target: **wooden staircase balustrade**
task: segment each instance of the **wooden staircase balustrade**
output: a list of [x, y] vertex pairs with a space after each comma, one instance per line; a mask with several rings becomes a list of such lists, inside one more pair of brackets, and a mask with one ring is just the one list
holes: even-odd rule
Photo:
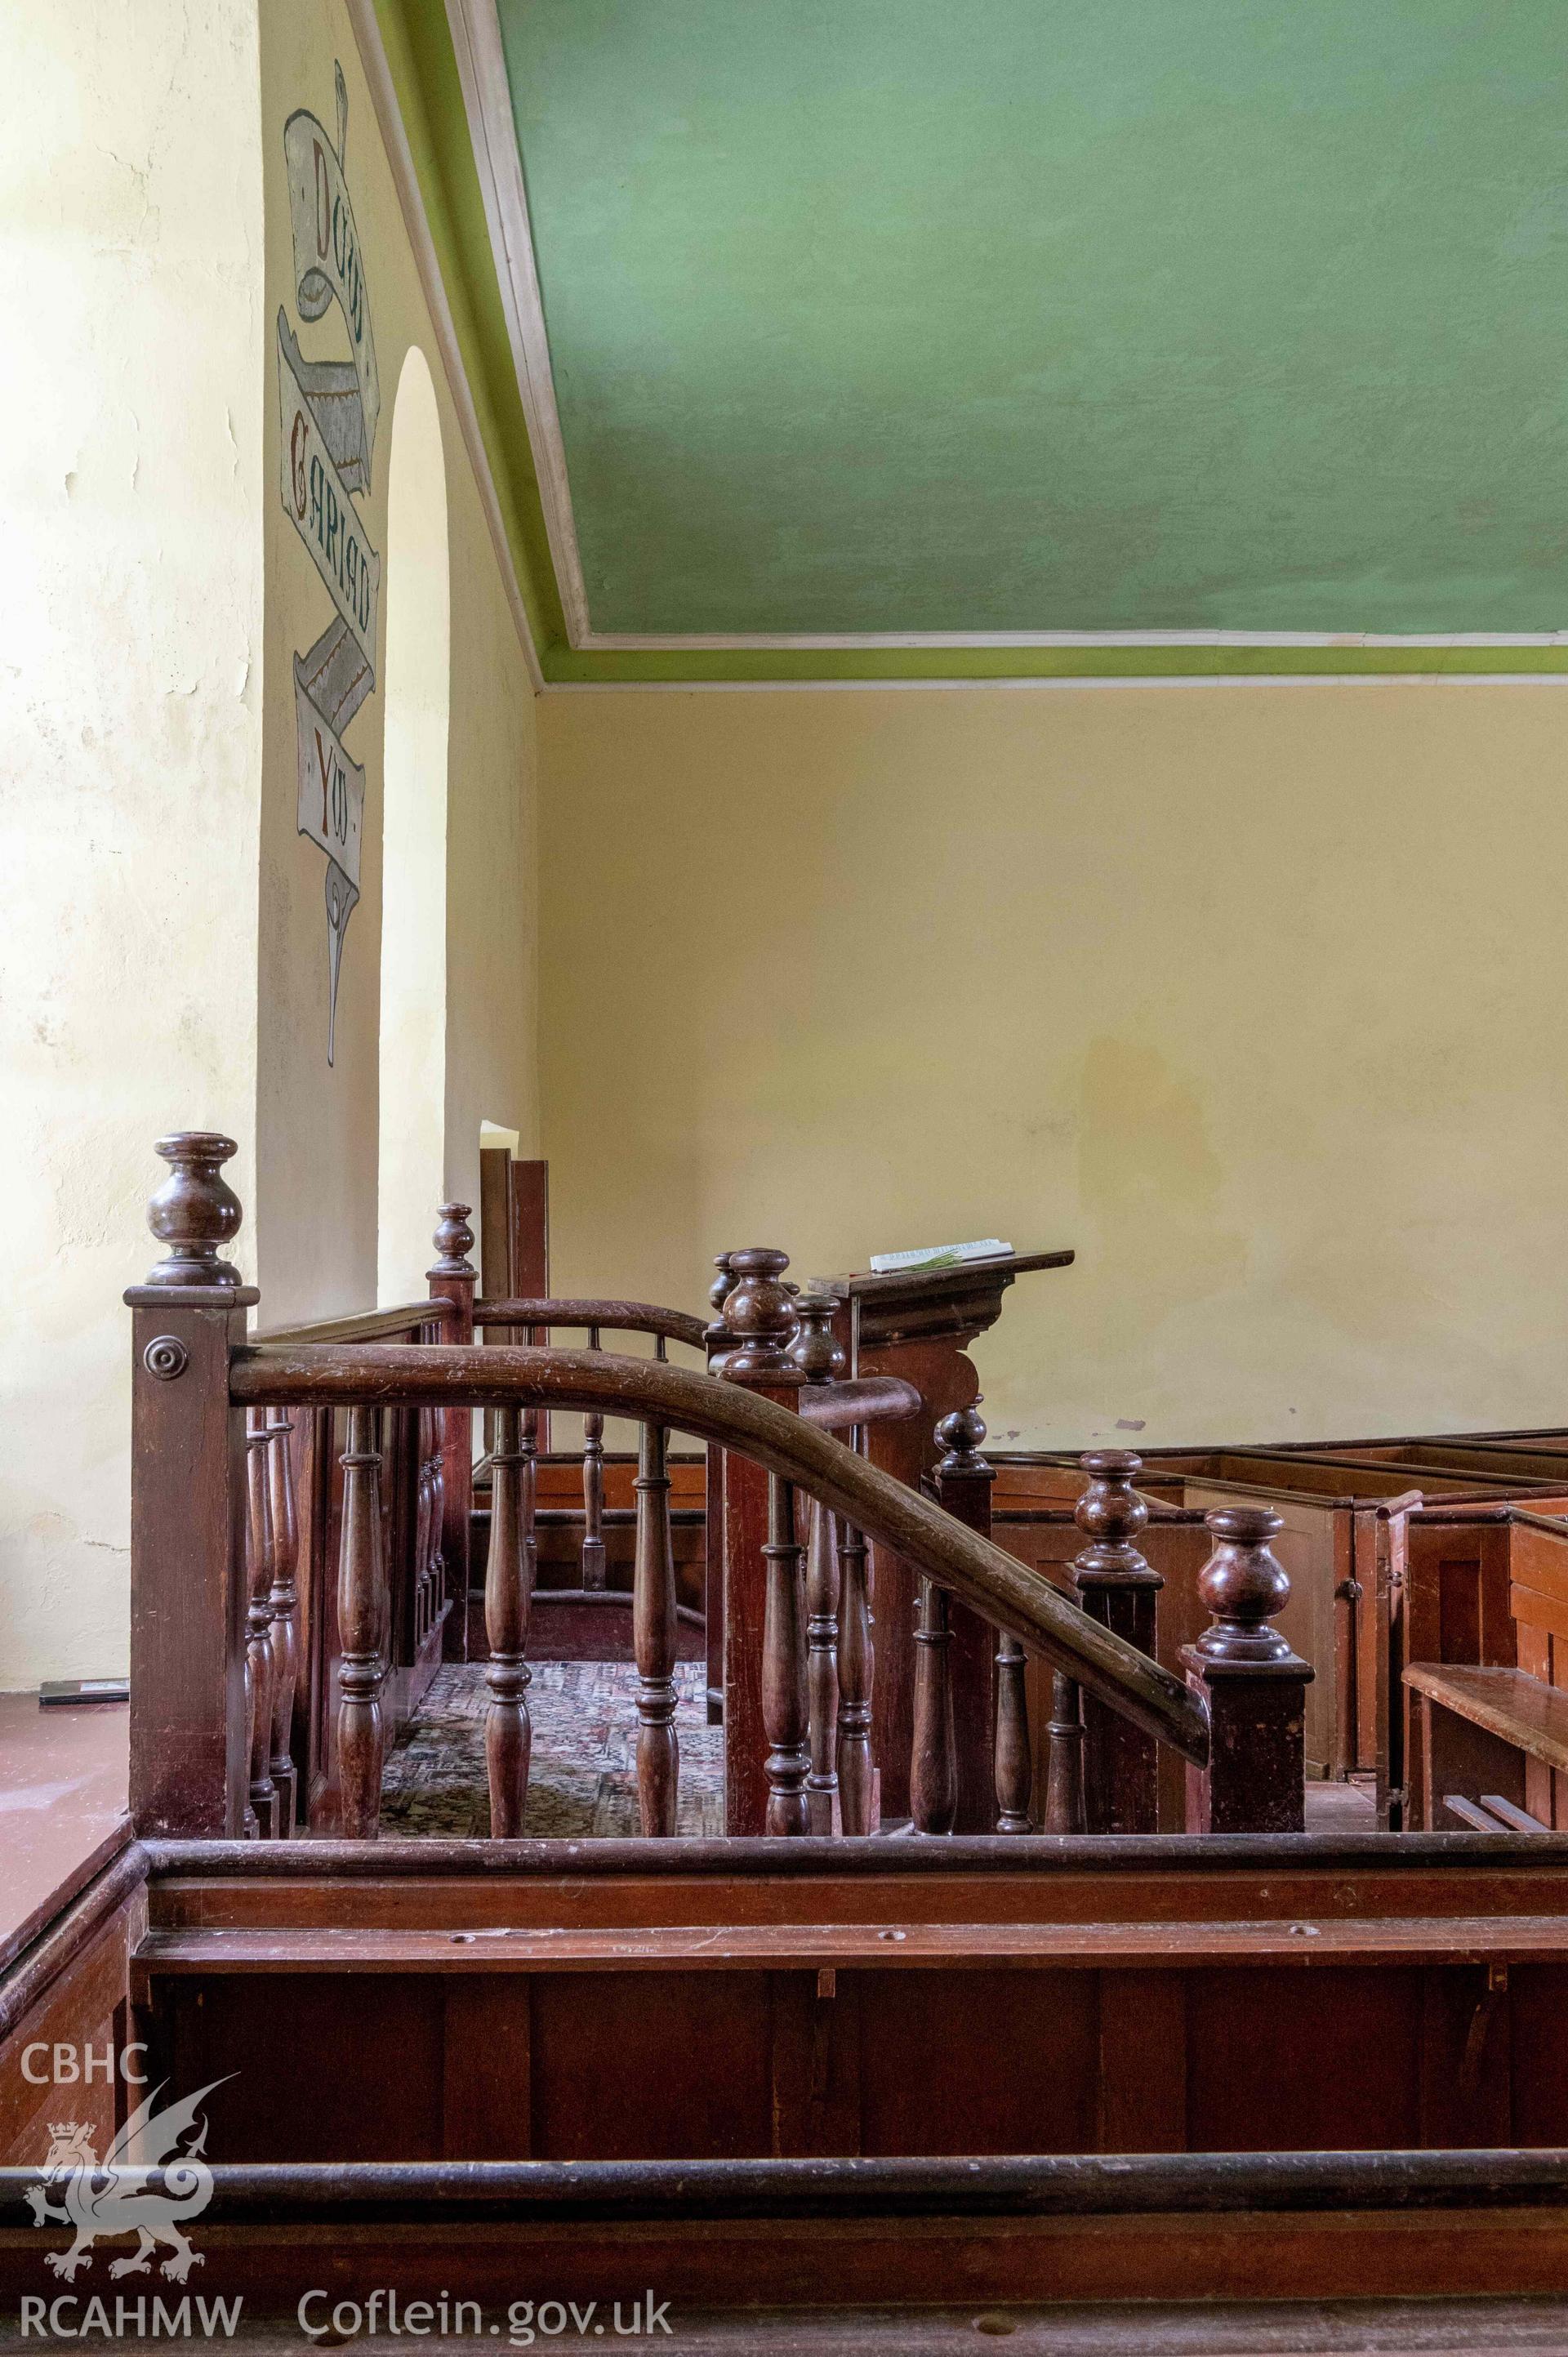
[[641, 1425], [637, 1494], [637, 1519], [632, 1638], [638, 1675], [637, 1774], [640, 1826], [645, 1836], [673, 1836], [678, 1824], [679, 1743], [674, 1723], [677, 1697], [674, 1677], [677, 1645], [676, 1586], [670, 1514], [671, 1485], [667, 1467], [667, 1432], [662, 1426], [650, 1420]]
[[[954, 1785], [951, 1831], [986, 1834], [994, 1828], [997, 1812], [995, 1738], [997, 1699], [993, 1671], [997, 1631], [967, 1604], [950, 1600], [945, 1608], [947, 1641], [942, 1675], [950, 1696], [943, 1705], [944, 1717], [950, 1708]], [[980, 1451], [987, 1431], [976, 1400], [938, 1420], [932, 1437], [942, 1453], [929, 1480], [930, 1491], [945, 1512], [988, 1540], [992, 1535], [991, 1511], [994, 1470]]]
[[[809, 1361], [829, 1321], [809, 1305], [802, 1321], [779, 1251], [734, 1252], [719, 1377], [606, 1351], [287, 1338], [247, 1343], [234, 1313], [236, 1287], [149, 1286], [133, 1297], [139, 1316], [183, 1317], [203, 1361], [173, 1330], [136, 1370], [137, 1430], [156, 1429], [162, 1446], [136, 1455], [137, 1490], [156, 1492], [205, 1446], [220, 1514], [193, 1516], [231, 1571], [217, 1585], [190, 1545], [147, 1545], [174, 1518], [138, 1509], [134, 1571], [143, 1626], [166, 1620], [171, 1593], [220, 1624], [197, 1632], [195, 1659], [226, 1663], [221, 1685], [168, 1692], [168, 1725], [209, 1714], [225, 1725], [188, 1748], [207, 1779], [191, 1811], [204, 1831], [238, 1830], [251, 1778], [242, 1668], [261, 1617], [242, 1627], [242, 1597], [265, 1602], [269, 1662], [276, 1546], [263, 1537], [264, 1581], [246, 1589], [237, 1573], [247, 1488], [239, 1479], [247, 1409], [347, 1415], [338, 1590], [338, 1752], [343, 1827], [356, 1840], [373, 1837], [378, 1822], [391, 1609], [383, 1492], [389, 1445], [411, 1430], [420, 1458], [433, 1434], [482, 1405], [505, 1417], [494, 1598], [496, 1816], [505, 1825], [521, 1821], [517, 1755], [529, 1566], [523, 1412], [558, 1408], [686, 1432], [725, 1454], [728, 1821], [757, 1802], [756, 1827], [797, 1836], [811, 1825], [811, 1619], [817, 1620], [819, 1691], [839, 1685], [840, 1824], [869, 1822], [880, 1762], [855, 1757], [867, 1664], [853, 1538], [840, 1543], [839, 1662], [829, 1662], [835, 1622], [823, 1541], [810, 1612], [804, 1575], [811, 1508], [894, 1555], [925, 1583], [918, 1823], [930, 1831], [957, 1821], [963, 1756], [948, 1670], [955, 1607], [1038, 1653], [1062, 1676], [1181, 1755], [1194, 1770], [1191, 1820], [1207, 1830], [1301, 1824], [1301, 1695], [1311, 1672], [1271, 1625], [1289, 1586], [1267, 1545], [1279, 1520], [1261, 1509], [1226, 1509], [1207, 1517], [1215, 1550], [1201, 1581], [1211, 1623], [1184, 1652], [1186, 1684], [983, 1536], [990, 1488], [979, 1419], [966, 1407], [945, 1423], [938, 1488], [967, 1503], [968, 1522], [881, 1472], [836, 1436], [917, 1405], [900, 1380], [809, 1383], [792, 1351]], [[645, 1443], [639, 1509], [641, 1723], [651, 1738], [664, 1732], [671, 1608], [667, 1461], [661, 1438]], [[181, 1213], [180, 1266], [233, 1232], [234, 1218], [221, 1201], [206, 1233], [202, 1178]], [[668, 1827], [673, 1775], [654, 1772], [660, 1743], [649, 1740], [648, 1822]], [[983, 1725], [983, 1823], [996, 1822], [996, 1727]], [[1001, 1814], [1019, 1816], [1016, 1715], [1007, 1734]], [[201, 1141], [185, 1158], [198, 1171], [212, 1161]], [[826, 1777], [833, 1749], [825, 1727], [817, 1755]], [[270, 1482], [254, 1491], [270, 1512]]]
[[868, 1550], [863, 1535], [848, 1519], [833, 1515], [839, 1551], [839, 1629], [837, 1656], [837, 1779], [842, 1831], [847, 1835], [865, 1835], [876, 1831], [879, 1811], [872, 1744], [872, 1701], [875, 1674], [875, 1648], [868, 1587]]
[[[1085, 1610], [1149, 1656], [1155, 1657], [1157, 1598], [1165, 1581], [1140, 1552], [1136, 1541], [1149, 1521], [1149, 1510], [1133, 1486], [1142, 1460], [1130, 1451], [1108, 1450], [1087, 1453], [1079, 1461], [1090, 1481], [1076, 1508], [1075, 1520], [1090, 1543], [1073, 1560], [1073, 1581]], [[1133, 1727], [1092, 1695], [1081, 1701], [1085, 1828], [1091, 1833], [1153, 1833], [1158, 1829], [1157, 1749], [1152, 1736]]]
[[272, 1587], [274, 1565], [268, 1459], [270, 1455], [265, 1411], [252, 1410], [247, 1419], [246, 1448], [248, 1510], [245, 1700], [250, 1779], [246, 1814], [247, 1829], [264, 1838], [275, 1833], [275, 1790], [271, 1774], [273, 1712], [272, 1671]]
[[267, 1411], [268, 1469], [274, 1569], [270, 1591], [271, 1620], [269, 1635], [273, 1702], [271, 1775], [276, 1795], [276, 1829], [281, 1838], [290, 1837], [299, 1825], [298, 1775], [294, 1756], [294, 1731], [299, 1662], [297, 1573], [299, 1536], [291, 1442], [293, 1425], [285, 1410]]
[[489, 1656], [485, 1674], [490, 1697], [486, 1722], [486, 1750], [492, 1837], [515, 1837], [521, 1834], [526, 1805], [532, 1732], [525, 1694], [532, 1676], [525, 1659], [532, 1587], [531, 1540], [534, 1458], [524, 1446], [520, 1408], [508, 1405], [495, 1410], [495, 1444], [491, 1453], [492, 1482], [491, 1532], [486, 1578], [486, 1622]]

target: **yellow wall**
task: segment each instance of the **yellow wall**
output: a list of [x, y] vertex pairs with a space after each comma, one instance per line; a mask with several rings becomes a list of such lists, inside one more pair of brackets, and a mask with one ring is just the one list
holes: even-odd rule
[[998, 1445], [1341, 1434], [1568, 1421], [1562, 1269], [1568, 1265], [1566, 699], [1554, 685], [1378, 683], [1171, 688], [558, 694], [543, 702], [543, 1084], [556, 1288], [701, 1304], [713, 1252], [740, 1243], [783, 1243], [800, 1275], [864, 1265], [870, 1251], [999, 1233], [1021, 1248], [1075, 1246], [1076, 1268], [1022, 1280], [978, 1355]]
[[216, 0], [198, 10], [171, 0], [48, 0], [48, 6], [0, 8], [0, 80], [9, 102], [0, 175], [0, 813], [5, 845], [0, 982], [0, 1686], [115, 1670], [124, 1663], [128, 1610], [129, 1321], [120, 1296], [159, 1255], [143, 1214], [161, 1175], [151, 1142], [175, 1124], [226, 1129], [237, 1139], [236, 1185], [252, 1188], [256, 1044], [257, 866], [262, 721], [263, 298], [258, 236], [263, 165], [253, 0]]
[[[297, 834], [291, 657], [322, 631], [330, 602], [280, 506], [275, 318], [280, 303], [296, 325], [281, 140], [286, 113], [307, 106], [335, 133], [334, 59], [349, 90], [348, 170], [368, 272], [384, 405], [366, 521], [384, 556], [392, 398], [412, 342], [429, 359], [441, 420], [450, 533], [453, 664], [449, 742], [445, 1189], [477, 1200], [479, 1121], [490, 1116], [536, 1139], [533, 706], [528, 673], [353, 36], [340, 0], [52, 1], [0, 12], [0, 80], [26, 101], [0, 162], [0, 737], [7, 916], [0, 933], [0, 1111], [7, 1144], [0, 1190], [0, 1689], [123, 1669], [127, 1641], [130, 1354], [123, 1293], [157, 1257], [145, 1206], [164, 1174], [151, 1143], [171, 1127], [225, 1129], [240, 1147], [230, 1173], [247, 1211], [234, 1257], [263, 1286], [263, 1320], [368, 1305], [376, 1297], [381, 691], [355, 717], [347, 741], [368, 770], [363, 898], [348, 928], [337, 1068], [327, 1070], [324, 856]], [[337, 316], [297, 328], [307, 358], [347, 353]]]
[[[435, 382], [446, 462], [450, 564], [452, 666], [447, 762], [446, 1190], [477, 1204], [479, 1120], [487, 1118], [537, 1134], [532, 952], [534, 700], [347, 10], [338, 0], [269, 0], [261, 11], [268, 326], [266, 441], [267, 621], [256, 1218], [263, 1324], [367, 1306], [378, 1294], [377, 1201], [382, 776], [390, 457], [394, 401], [408, 346], [420, 345]], [[327, 1065], [328, 966], [324, 855], [297, 830], [293, 654], [313, 645], [333, 613], [329, 596], [281, 504], [274, 319], [281, 305], [306, 360], [346, 358], [349, 336], [336, 305], [315, 325], [299, 318], [282, 135], [289, 113], [306, 108], [336, 137], [335, 60], [342, 64], [348, 95], [347, 177], [362, 254], [382, 400], [369, 494], [356, 502], [369, 541], [383, 560], [377, 688], [344, 731], [345, 748], [367, 769], [361, 895], [346, 929], [333, 1066]], [[409, 1273], [420, 1291], [428, 1252]]]

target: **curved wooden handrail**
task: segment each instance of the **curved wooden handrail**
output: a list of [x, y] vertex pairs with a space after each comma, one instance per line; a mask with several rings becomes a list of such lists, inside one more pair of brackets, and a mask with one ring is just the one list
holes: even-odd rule
[[865, 1377], [803, 1385], [800, 1394], [800, 1415], [822, 1429], [839, 1432], [873, 1423], [906, 1420], [918, 1414], [924, 1403], [918, 1388], [898, 1377]]
[[624, 1300], [566, 1297], [513, 1298], [476, 1298], [473, 1314], [475, 1327], [581, 1328], [648, 1333], [681, 1342], [699, 1351], [704, 1348], [707, 1327], [703, 1319], [657, 1305]]
[[797, 1415], [738, 1385], [662, 1361], [605, 1353], [512, 1347], [271, 1345], [236, 1351], [231, 1366], [231, 1397], [237, 1405], [428, 1404], [448, 1406], [536, 1406], [655, 1421], [741, 1453], [822, 1501], [829, 1509], [1052, 1662], [1117, 1712], [1201, 1766], [1208, 1758], [1208, 1722], [1201, 1700], [1167, 1671], [1057, 1592], [1047, 1580]]
[[446, 1324], [457, 1316], [457, 1305], [446, 1297], [434, 1297], [421, 1301], [255, 1332], [253, 1339], [259, 1344], [307, 1344], [328, 1345], [390, 1341], [399, 1336], [415, 1334], [422, 1327]]

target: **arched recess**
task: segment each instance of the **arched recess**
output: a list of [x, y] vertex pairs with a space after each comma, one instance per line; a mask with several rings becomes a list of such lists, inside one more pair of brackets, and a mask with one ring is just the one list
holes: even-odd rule
[[436, 1208], [444, 1196], [446, 1010], [447, 757], [450, 683], [450, 595], [446, 486], [439, 414], [428, 363], [413, 345], [401, 371], [392, 427], [387, 535], [382, 913], [381, 973], [378, 1280], [382, 1302], [416, 1298], [431, 1257]]

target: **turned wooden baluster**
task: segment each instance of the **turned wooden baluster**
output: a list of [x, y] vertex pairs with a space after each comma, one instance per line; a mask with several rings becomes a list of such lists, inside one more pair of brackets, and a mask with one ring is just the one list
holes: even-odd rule
[[273, 1546], [270, 1641], [273, 1706], [271, 1775], [276, 1792], [277, 1830], [281, 1837], [291, 1837], [299, 1824], [298, 1780], [292, 1751], [294, 1718], [298, 1677], [297, 1577], [299, 1539], [291, 1447], [292, 1423], [285, 1409], [274, 1408], [267, 1415], [267, 1459]]
[[850, 1524], [840, 1523], [839, 1531], [840, 1601], [837, 1664], [838, 1688], [838, 1742], [837, 1763], [841, 1824], [845, 1835], [865, 1835], [873, 1832], [875, 1817], [875, 1781], [871, 1738], [874, 1669], [873, 1619], [869, 1607], [866, 1544], [862, 1534]]
[[379, 1834], [383, 1744], [381, 1696], [386, 1668], [383, 1637], [387, 1609], [381, 1473], [376, 1410], [364, 1405], [348, 1410], [348, 1447], [339, 1459], [343, 1471], [338, 1607], [340, 1661], [337, 1742], [343, 1834], [350, 1839], [375, 1839]]
[[914, 1734], [910, 1777], [911, 1819], [917, 1833], [945, 1835], [952, 1831], [958, 1803], [958, 1774], [951, 1679], [950, 1601], [946, 1591], [932, 1580], [921, 1578], [915, 1641]]
[[[812, 1835], [831, 1835], [842, 1831], [837, 1763], [839, 1738], [839, 1636], [840, 1576], [836, 1518], [815, 1499], [810, 1505], [806, 1577], [811, 1769], [807, 1785], [809, 1825]], [[811, 1385], [843, 1377], [848, 1361], [832, 1323], [843, 1304], [838, 1297], [822, 1290], [802, 1292], [796, 1299], [797, 1332], [789, 1355]]]
[[276, 1830], [276, 1792], [271, 1776], [273, 1707], [271, 1643], [271, 1594], [275, 1566], [268, 1469], [269, 1447], [263, 1411], [252, 1409], [247, 1420], [247, 1472], [249, 1506], [248, 1602], [246, 1623], [246, 1717], [250, 1760], [248, 1828], [264, 1839]]
[[[994, 1665], [995, 1629], [970, 1607], [951, 1601], [949, 1609], [948, 1679], [952, 1693], [954, 1763], [957, 1781], [956, 1811], [951, 1830], [967, 1834], [990, 1834], [996, 1821], [996, 1737], [999, 1700]], [[933, 1439], [942, 1452], [929, 1478], [938, 1501], [956, 1520], [987, 1538], [991, 1537], [994, 1470], [981, 1451], [987, 1430], [976, 1400], [944, 1415], [934, 1427]]]
[[644, 1423], [639, 1437], [633, 1604], [633, 1647], [638, 1676], [636, 1704], [638, 1716], [637, 1768], [640, 1827], [644, 1835], [668, 1837], [676, 1834], [678, 1816], [679, 1744], [675, 1727], [677, 1634], [676, 1586], [671, 1524], [666, 1430], [656, 1424]]
[[1009, 1634], [1000, 1631], [994, 1658], [996, 1706], [994, 1745], [994, 1778], [997, 1809], [996, 1832], [1004, 1835], [1026, 1834], [1032, 1830], [1031, 1808], [1033, 1772], [1026, 1693], [1026, 1663], [1023, 1645]]
[[804, 1835], [810, 1829], [805, 1787], [810, 1766], [808, 1688], [803, 1607], [802, 1552], [795, 1535], [794, 1486], [776, 1475], [768, 1476], [768, 1539], [764, 1550], [766, 1589], [761, 1689], [763, 1724], [768, 1745], [766, 1765], [768, 1796], [765, 1831], [770, 1835]]
[[[466, 1660], [470, 1572], [470, 1519], [473, 1502], [472, 1411], [467, 1407], [439, 1410], [441, 1469], [435, 1498], [442, 1587], [440, 1600], [451, 1602], [444, 1623], [443, 1658]], [[431, 1297], [453, 1302], [456, 1311], [443, 1325], [440, 1339], [450, 1344], [467, 1345], [475, 1340], [472, 1311], [478, 1275], [468, 1256], [476, 1241], [469, 1221], [470, 1206], [455, 1202], [441, 1205], [434, 1240], [437, 1258], [426, 1274]]]
[[1266, 1508], [1236, 1506], [1215, 1510], [1204, 1517], [1216, 1548], [1199, 1577], [1199, 1594], [1213, 1617], [1210, 1628], [1180, 1653], [1188, 1684], [1205, 1698], [1210, 1718], [1210, 1751], [1208, 1768], [1187, 1770], [1187, 1830], [1199, 1832], [1289, 1832], [1304, 1830], [1304, 1693], [1315, 1672], [1269, 1623], [1289, 1599], [1290, 1580], [1269, 1545], [1283, 1526], [1283, 1516]]
[[[705, 1715], [709, 1727], [724, 1724], [725, 1639], [724, 1541], [725, 1516], [724, 1495], [724, 1451], [711, 1443], [705, 1451], [704, 1597], [706, 1677]], [[709, 1371], [714, 1372], [735, 1340], [723, 1321], [724, 1308], [736, 1281], [730, 1267], [730, 1253], [714, 1256], [715, 1277], [708, 1297], [714, 1318], [703, 1337]]]
[[522, 1444], [520, 1409], [509, 1405], [495, 1410], [495, 1445], [492, 1450], [491, 1533], [485, 1587], [485, 1617], [489, 1656], [485, 1674], [490, 1697], [485, 1727], [492, 1837], [513, 1838], [521, 1835], [527, 1795], [532, 1735], [525, 1692], [532, 1679], [525, 1654], [531, 1600], [527, 1488], [533, 1463]]
[[1058, 1672], [1052, 1675], [1052, 1715], [1047, 1724], [1048, 1749], [1044, 1830], [1051, 1834], [1079, 1834], [1085, 1831], [1085, 1813], [1082, 1752], [1083, 1743], [1079, 1688], [1072, 1679]]
[[[604, 1480], [603, 1414], [588, 1411], [583, 1417], [584, 1444], [583, 1450], [584, 1534], [581, 1551], [581, 1586], [585, 1590], [602, 1590], [606, 1584], [606, 1549], [603, 1535]], [[596, 1351], [601, 1348], [599, 1329], [590, 1328], [587, 1347]]]
[[[1155, 1654], [1157, 1598], [1165, 1581], [1141, 1554], [1136, 1541], [1149, 1521], [1148, 1507], [1133, 1486], [1143, 1461], [1131, 1451], [1107, 1450], [1086, 1453], [1079, 1461], [1090, 1480], [1075, 1509], [1075, 1522], [1090, 1542], [1073, 1561], [1074, 1584], [1085, 1611], [1152, 1657]], [[1086, 1692], [1081, 1696], [1085, 1824], [1090, 1833], [1152, 1833], [1158, 1830], [1158, 1763], [1156, 1740]]]
[[[777, 1534], [768, 1473], [755, 1460], [738, 1452], [725, 1452], [723, 1468], [724, 1561], [724, 1695], [726, 1835], [756, 1835], [768, 1830], [771, 1786], [767, 1760], [771, 1731], [764, 1694], [766, 1622], [779, 1583], [767, 1550]], [[724, 1306], [728, 1345], [714, 1365], [725, 1381], [740, 1383], [779, 1405], [796, 1409], [804, 1378], [788, 1356], [797, 1330], [793, 1297], [782, 1279], [789, 1255], [775, 1247], [751, 1247], [729, 1254], [735, 1284]]]

